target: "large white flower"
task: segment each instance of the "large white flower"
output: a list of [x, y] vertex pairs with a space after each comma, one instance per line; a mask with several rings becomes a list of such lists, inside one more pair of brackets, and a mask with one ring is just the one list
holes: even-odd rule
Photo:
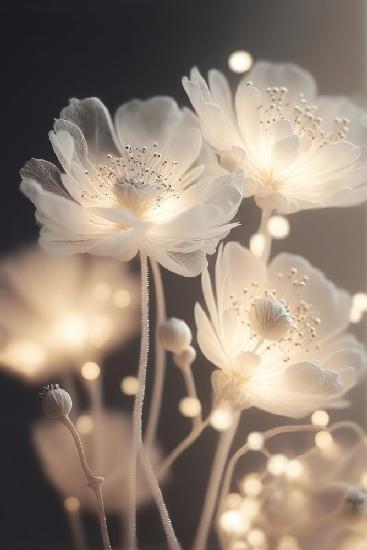
[[221, 73], [215, 70], [210, 71], [208, 77], [209, 87], [196, 68], [191, 71], [190, 79], [184, 77], [183, 85], [200, 119], [203, 135], [219, 155], [222, 165], [231, 170], [243, 168], [246, 177], [244, 191], [245, 195], [254, 195], [258, 206], [288, 214], [303, 209], [337, 206], [348, 206], [357, 204], [367, 199], [367, 165], [364, 154], [367, 142], [367, 115], [345, 97], [318, 96], [315, 81], [308, 72], [293, 64], [276, 64], [259, 61], [239, 84], [234, 101], [226, 79]]
[[339, 398], [354, 385], [366, 366], [366, 359], [363, 347], [350, 335], [344, 333], [348, 323], [351, 297], [345, 292], [338, 289], [318, 270], [313, 268], [303, 257], [281, 253], [268, 265], [236, 242], [230, 242], [217, 254], [215, 295], [207, 269], [202, 274], [202, 285], [208, 316], [198, 303], [195, 310], [199, 345], [206, 358], [219, 368], [211, 375], [217, 402], [225, 401], [238, 408], [256, 407], [272, 413], [292, 417], [302, 417], [318, 407], [325, 406]]
[[241, 172], [234, 176], [209, 176], [200, 178], [203, 166], [193, 166], [201, 151], [201, 135], [194, 116], [185, 110], [180, 110], [174, 101], [167, 97], [156, 97], [145, 101], [134, 100], [122, 106], [116, 111], [114, 126], [106, 107], [96, 98], [71, 101], [69, 106], [63, 109], [50, 134], [52, 145], [65, 173], [61, 173], [54, 165], [46, 161], [33, 159], [21, 170], [21, 190], [35, 203], [37, 220], [42, 225], [40, 243], [48, 252], [62, 254], [74, 252], [84, 252], [115, 257], [120, 260], [129, 260], [140, 251], [156, 260], [169, 270], [187, 276], [196, 275], [202, 271], [207, 253], [213, 253], [219, 240], [226, 236], [233, 225], [231, 221], [240, 203]]

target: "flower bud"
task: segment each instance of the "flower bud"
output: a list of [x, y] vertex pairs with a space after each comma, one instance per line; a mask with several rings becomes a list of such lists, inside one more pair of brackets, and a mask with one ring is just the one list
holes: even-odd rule
[[161, 324], [159, 328], [159, 336], [162, 346], [168, 351], [178, 354], [190, 345], [192, 337], [191, 331], [188, 325], [183, 320], [172, 317]]
[[39, 394], [42, 406], [43, 411], [46, 416], [52, 419], [60, 419], [68, 416], [72, 407], [72, 401], [70, 395], [64, 390], [60, 388], [58, 384], [51, 384], [43, 387], [42, 391]]
[[174, 361], [177, 366], [182, 369], [189, 367], [190, 367], [195, 360], [196, 358], [196, 351], [194, 347], [190, 345], [188, 347], [184, 349], [179, 353], [174, 355]]

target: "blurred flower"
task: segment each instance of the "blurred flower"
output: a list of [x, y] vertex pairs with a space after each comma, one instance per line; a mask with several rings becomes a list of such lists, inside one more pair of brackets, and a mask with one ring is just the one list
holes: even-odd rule
[[187, 276], [194, 276], [201, 272], [206, 263], [206, 253], [213, 253], [219, 240], [226, 236], [234, 224], [230, 223], [237, 211], [241, 200], [242, 174], [200, 177], [204, 166], [194, 166], [202, 149], [201, 136], [195, 116], [185, 110], [180, 110], [174, 100], [168, 97], [157, 97], [144, 101], [133, 100], [117, 109], [114, 126], [106, 107], [96, 98], [72, 99], [69, 106], [63, 109], [50, 134], [52, 145], [64, 171], [60, 173], [56, 166], [46, 161], [31, 159], [21, 171], [21, 189], [36, 206], [36, 218], [41, 225], [40, 244], [49, 252], [59, 254], [82, 252], [113, 257], [125, 261], [131, 260], [140, 250], [171, 271]]
[[4, 342], [0, 350], [0, 364], [11, 372], [28, 380], [38, 380], [50, 378], [54, 373], [75, 366], [80, 366], [80, 362], [91, 358], [96, 359], [108, 350], [122, 343], [137, 330], [138, 314], [137, 284], [127, 270], [116, 261], [78, 256], [63, 258], [50, 257], [36, 247], [31, 247], [0, 261], [0, 330], [4, 335]]
[[208, 316], [197, 303], [195, 311], [198, 334], [198, 342], [204, 355], [220, 369], [213, 372], [212, 381], [217, 403], [226, 402], [237, 408], [256, 407], [272, 413], [292, 417], [302, 417], [322, 406], [331, 405], [353, 386], [366, 368], [366, 357], [364, 349], [353, 336], [345, 333], [349, 321], [350, 297], [346, 292], [338, 289], [318, 270], [314, 268], [303, 257], [280, 253], [269, 265], [235, 242], [230, 242], [219, 251], [216, 267], [216, 295], [214, 295], [208, 271], [203, 271], [202, 285]]
[[[126, 511], [128, 502], [127, 493], [127, 484], [129, 449], [131, 442], [131, 434], [128, 416], [122, 413], [107, 411], [103, 411], [100, 417], [91, 420], [92, 424], [88, 430], [79, 430], [88, 463], [92, 470], [105, 478], [103, 485], [103, 496], [105, 508], [109, 512], [117, 512]], [[95, 511], [95, 502], [93, 493], [87, 486], [80, 465], [72, 438], [64, 426], [42, 420], [33, 426], [32, 433], [33, 444], [43, 467], [45, 474], [63, 499], [73, 495], [79, 499], [82, 507], [90, 511]], [[138, 476], [137, 491], [137, 504], [141, 505], [151, 499], [150, 489], [145, 480], [144, 476], [141, 471]], [[160, 462], [160, 453], [157, 448], [149, 449], [151, 462], [154, 469], [158, 469]]]
[[358, 435], [347, 428], [338, 428], [333, 434], [333, 446], [329, 453], [317, 446], [298, 458], [303, 473], [295, 480], [286, 475], [275, 479], [268, 475], [263, 481], [262, 504], [260, 522], [272, 539], [278, 539], [287, 534], [297, 539], [302, 550], [313, 550], [318, 547], [324, 550], [358, 550], [360, 544], [367, 539], [367, 497], [366, 484], [367, 462], [367, 447], [365, 437]]
[[196, 67], [191, 72], [190, 79], [184, 77], [183, 85], [199, 117], [204, 137], [218, 153], [222, 165], [230, 171], [242, 168], [245, 175], [244, 196], [253, 196], [260, 207], [288, 214], [303, 209], [337, 206], [352, 206], [367, 199], [367, 184], [365, 154], [367, 139], [367, 114], [344, 97], [318, 96], [315, 81], [308, 72], [295, 65], [258, 62], [240, 83], [235, 96], [234, 106], [231, 92], [224, 76], [216, 70], [209, 71], [209, 88]]

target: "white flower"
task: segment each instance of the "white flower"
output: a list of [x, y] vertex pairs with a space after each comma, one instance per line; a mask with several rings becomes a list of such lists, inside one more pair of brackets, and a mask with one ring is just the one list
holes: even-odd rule
[[253, 195], [260, 207], [288, 214], [303, 209], [337, 206], [352, 206], [367, 199], [367, 177], [365, 155], [367, 140], [367, 115], [345, 97], [318, 96], [315, 81], [308, 72], [295, 65], [258, 62], [239, 84], [234, 101], [226, 79], [221, 73], [215, 70], [210, 71], [208, 76], [209, 88], [197, 69], [191, 71], [190, 79], [184, 77], [183, 85], [199, 117], [203, 135], [219, 155], [222, 165], [231, 171], [240, 168], [244, 169], [245, 177], [244, 196]]
[[81, 366], [86, 359], [99, 360], [106, 351], [122, 345], [137, 331], [138, 317], [138, 299], [137, 284], [126, 267], [111, 259], [76, 255], [63, 258], [49, 256], [35, 246], [20, 251], [0, 260], [0, 333], [4, 335], [4, 341], [0, 349], [0, 366], [28, 381], [47, 380], [57, 373]]
[[206, 263], [206, 253], [213, 253], [219, 240], [226, 236], [234, 224], [230, 223], [238, 208], [241, 198], [242, 174], [201, 177], [203, 166], [193, 166], [202, 149], [201, 136], [195, 117], [186, 110], [180, 110], [174, 101], [167, 97], [156, 97], [146, 101], [135, 100], [121, 106], [116, 113], [114, 126], [106, 108], [96, 97], [80, 100], [73, 99], [62, 112], [50, 134], [52, 145], [64, 171], [60, 173], [54, 165], [46, 161], [33, 159], [21, 170], [21, 190], [35, 203], [37, 220], [41, 224], [40, 243], [48, 252], [62, 254], [81, 252], [109, 256], [125, 261], [130, 260], [140, 251], [153, 258], [169, 270], [187, 276], [194, 276], [201, 272]]
[[[105, 411], [94, 422], [92, 417], [85, 413], [90, 420], [90, 430], [86, 433], [79, 433], [91, 469], [104, 477], [103, 492], [104, 504], [108, 512], [120, 512], [127, 509], [128, 503], [127, 493], [128, 455], [127, 450], [131, 443], [131, 429], [127, 415], [117, 412]], [[73, 440], [64, 426], [43, 420], [37, 422], [32, 429], [32, 441], [45, 473], [52, 484], [63, 498], [74, 496], [80, 500], [81, 507], [90, 511], [96, 510], [94, 496], [87, 485], [77, 457]], [[151, 499], [151, 492], [140, 469], [138, 473], [137, 496], [137, 502], [140, 506]], [[161, 461], [161, 452], [155, 447], [149, 450], [153, 468], [158, 471]], [[96, 453], [96, 444], [98, 440], [98, 447]]]
[[238, 408], [256, 407], [272, 413], [292, 417], [301, 417], [316, 409], [333, 403], [353, 387], [366, 366], [366, 356], [363, 348], [353, 336], [344, 332], [348, 325], [351, 299], [347, 293], [338, 289], [318, 270], [313, 268], [303, 257], [280, 253], [269, 265], [235, 242], [230, 242], [219, 251], [216, 267], [215, 295], [207, 269], [202, 274], [202, 286], [208, 314], [197, 303], [195, 310], [198, 342], [203, 353], [218, 368], [211, 377], [217, 401], [226, 401]]

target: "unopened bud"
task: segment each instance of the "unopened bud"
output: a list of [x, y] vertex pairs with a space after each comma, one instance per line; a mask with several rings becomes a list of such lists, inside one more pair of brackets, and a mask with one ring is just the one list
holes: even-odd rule
[[188, 325], [183, 320], [172, 317], [161, 324], [159, 328], [159, 336], [162, 346], [168, 351], [178, 354], [190, 345], [192, 337], [191, 331]]
[[195, 361], [196, 357], [196, 351], [194, 347], [190, 345], [188, 347], [183, 350], [179, 353], [174, 355], [174, 361], [176, 365], [180, 368], [184, 369], [191, 366], [194, 361]]
[[72, 401], [70, 395], [57, 384], [51, 384], [43, 387], [42, 391], [39, 394], [43, 411], [46, 416], [52, 419], [61, 419], [68, 416], [72, 407]]

